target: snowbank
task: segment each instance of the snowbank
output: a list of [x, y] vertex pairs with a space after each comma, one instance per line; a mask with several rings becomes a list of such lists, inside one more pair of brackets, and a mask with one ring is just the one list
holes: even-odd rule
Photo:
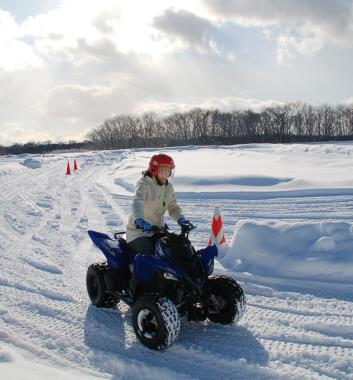
[[[226, 147], [211, 147], [165, 148], [158, 151], [172, 155], [176, 164], [176, 175], [171, 180], [180, 198], [199, 199], [219, 198], [230, 199], [263, 199], [283, 197], [298, 197], [340, 195], [353, 195], [353, 173], [351, 169], [353, 160], [353, 143], [345, 144], [288, 144], [284, 145], [258, 144], [237, 145]], [[129, 151], [125, 153], [117, 152], [121, 156], [121, 160], [115, 167], [113, 177], [118, 191], [122, 194], [133, 193], [135, 185], [143, 170], [147, 168], [150, 157], [157, 152], [146, 149], [142, 150]]]
[[29, 168], [36, 169], [41, 167], [41, 162], [38, 160], [32, 158], [28, 158], [21, 162], [21, 164]]
[[297, 223], [240, 221], [237, 225], [226, 255], [221, 261], [224, 267], [238, 271], [267, 277], [272, 276], [288, 278], [319, 280], [353, 283], [353, 255], [352, 251], [353, 245], [353, 225], [345, 222]]

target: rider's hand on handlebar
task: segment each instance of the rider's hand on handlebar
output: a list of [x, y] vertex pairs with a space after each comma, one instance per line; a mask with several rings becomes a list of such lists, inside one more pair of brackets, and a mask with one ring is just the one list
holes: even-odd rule
[[137, 227], [138, 228], [143, 230], [141, 231], [147, 232], [151, 232], [152, 230], [152, 225], [146, 221], [142, 218], [139, 218], [134, 221], [136, 222], [134, 222]]
[[198, 227], [196, 227], [196, 226], [192, 224], [189, 220], [187, 220], [184, 218], [179, 218], [178, 223], [182, 228], [185, 227], [187, 227], [190, 231]]

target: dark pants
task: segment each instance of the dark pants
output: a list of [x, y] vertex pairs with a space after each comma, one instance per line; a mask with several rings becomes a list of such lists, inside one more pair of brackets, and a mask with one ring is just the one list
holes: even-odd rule
[[[138, 254], [153, 255], [154, 255], [155, 251], [155, 246], [154, 242], [152, 238], [144, 237], [140, 237], [136, 239], [135, 239], [127, 244], [128, 248]], [[134, 298], [134, 294], [137, 284], [137, 282], [133, 271], [129, 284], [129, 293], [132, 298]]]
[[154, 255], [155, 251], [155, 245], [152, 238], [146, 237], [139, 237], [128, 243], [128, 248], [129, 248], [138, 254], [143, 254]]

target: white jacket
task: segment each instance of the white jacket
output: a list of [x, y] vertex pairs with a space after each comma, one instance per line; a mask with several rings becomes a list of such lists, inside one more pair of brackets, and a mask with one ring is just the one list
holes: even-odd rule
[[132, 205], [132, 214], [129, 219], [126, 230], [126, 239], [128, 243], [139, 237], [148, 237], [152, 236], [152, 232], [144, 232], [140, 229], [137, 229], [134, 223], [136, 219], [142, 218], [152, 225], [160, 226], [164, 226], [164, 215], [166, 210], [175, 221], [184, 216], [180, 207], [177, 203], [173, 185], [168, 181], [166, 185], [159, 185], [155, 177], [143, 176], [137, 183], [134, 197]]

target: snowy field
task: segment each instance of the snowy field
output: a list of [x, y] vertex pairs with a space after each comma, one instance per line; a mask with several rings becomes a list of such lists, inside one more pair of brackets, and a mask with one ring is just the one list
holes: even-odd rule
[[[7, 379], [192, 379], [353, 379], [353, 143], [281, 145], [258, 144], [225, 147], [190, 147], [159, 150], [172, 155], [176, 163], [176, 174], [172, 181], [185, 214], [198, 228], [190, 238], [198, 249], [207, 244], [214, 207], [220, 205], [224, 229], [229, 245], [226, 256], [216, 263], [216, 273], [228, 273], [241, 282], [247, 295], [248, 305], [245, 317], [235, 326], [223, 326], [210, 323], [183, 322], [179, 341], [165, 352], [154, 352], [142, 346], [134, 335], [129, 308], [121, 304], [114, 310], [97, 309], [90, 304], [85, 287], [86, 267], [102, 258], [90, 241], [86, 231], [91, 229], [109, 233], [124, 229], [129, 215], [134, 186], [155, 150], [132, 150], [62, 154], [7, 156], [0, 157], [0, 379]], [[80, 169], [72, 176], [65, 175], [67, 162], [76, 159]], [[172, 228], [177, 226], [167, 218]]]

